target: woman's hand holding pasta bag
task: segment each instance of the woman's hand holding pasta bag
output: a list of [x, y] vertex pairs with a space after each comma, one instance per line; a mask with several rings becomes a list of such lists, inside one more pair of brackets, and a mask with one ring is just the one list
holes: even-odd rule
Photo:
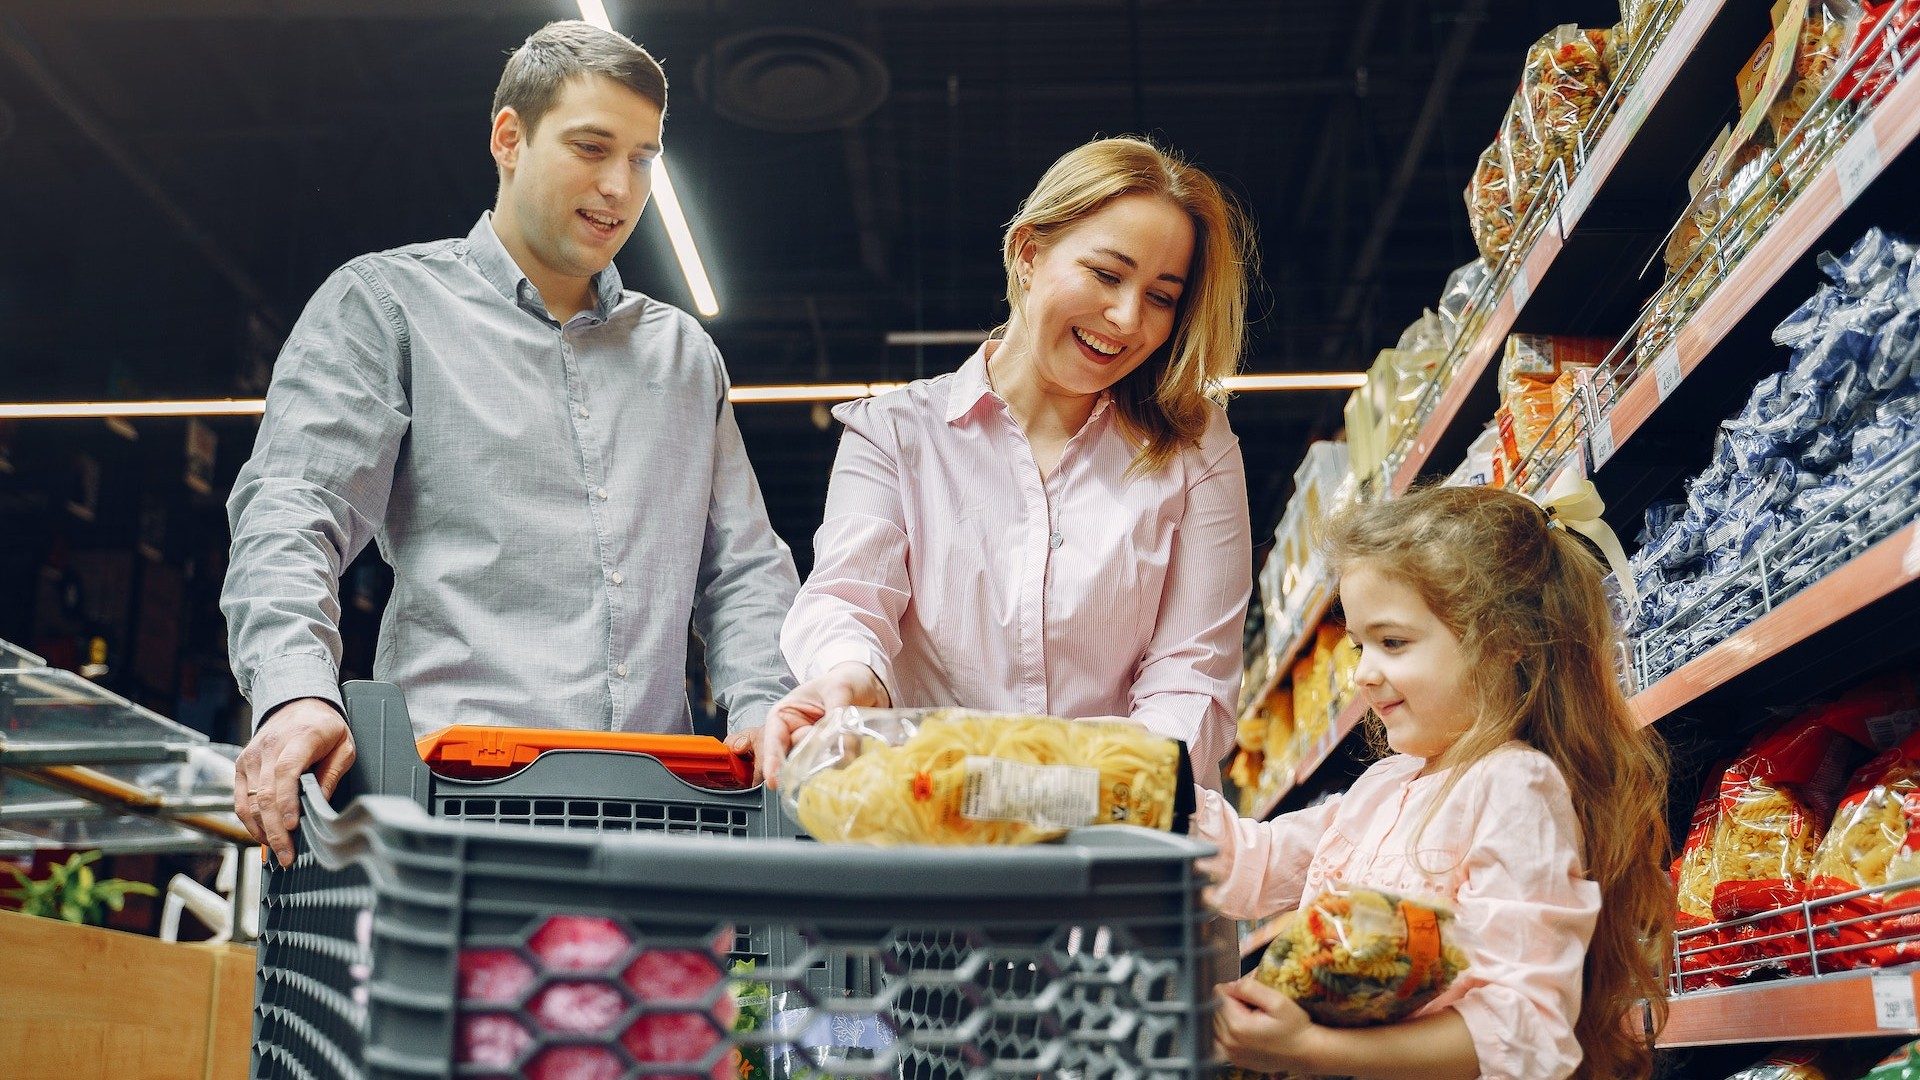
[[1299, 1004], [1281, 992], [1248, 976], [1215, 987], [1219, 1003], [1214, 1019], [1216, 1040], [1229, 1061], [1244, 1069], [1274, 1073], [1315, 1071], [1310, 1064], [1312, 1041], [1319, 1030]]
[[871, 667], [860, 662], [847, 662], [835, 666], [821, 675], [802, 683], [772, 707], [762, 733], [755, 764], [770, 786], [778, 787], [777, 778], [789, 752], [812, 727], [834, 709], [845, 707], [889, 708], [892, 704], [887, 688]]

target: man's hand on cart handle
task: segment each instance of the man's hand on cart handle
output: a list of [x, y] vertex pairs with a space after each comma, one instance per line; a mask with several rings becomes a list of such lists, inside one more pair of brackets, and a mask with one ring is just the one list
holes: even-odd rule
[[282, 867], [290, 866], [294, 856], [291, 835], [299, 821], [299, 776], [315, 770], [320, 785], [329, 798], [355, 759], [355, 747], [344, 719], [331, 703], [319, 698], [302, 698], [283, 704], [262, 722], [236, 762], [234, 785], [234, 811], [253, 838], [271, 849]]
[[778, 775], [789, 751], [811, 727], [834, 708], [849, 707], [887, 708], [892, 705], [887, 689], [874, 670], [864, 663], [845, 662], [798, 686], [770, 710], [767, 723], [762, 730], [760, 750], [756, 755], [756, 768], [770, 787], [778, 787]]

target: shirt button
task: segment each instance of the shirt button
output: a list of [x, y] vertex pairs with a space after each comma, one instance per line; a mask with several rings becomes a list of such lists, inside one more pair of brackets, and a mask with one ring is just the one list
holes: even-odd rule
[[596, 488], [595, 495], [603, 501], [609, 499], [609, 494], [606, 488], [604, 486]]
[[589, 417], [590, 413], [588, 407], [583, 404], [577, 407], [577, 413], [578, 417], [584, 419]]
[[1056, 532], [1050, 535], [1048, 543], [1050, 549], [1057, 549], [1061, 547], [1064, 541], [1062, 535]]
[[623, 574], [618, 571], [614, 571], [610, 576], [611, 583], [617, 586], [623, 584], [624, 580]]
[[628, 668], [626, 664], [622, 663], [614, 667], [614, 672], [617, 677], [624, 678], [628, 675]]

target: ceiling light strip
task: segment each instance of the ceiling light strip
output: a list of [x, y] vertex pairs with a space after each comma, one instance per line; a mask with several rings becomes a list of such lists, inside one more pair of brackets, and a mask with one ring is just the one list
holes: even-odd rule
[[[93, 419], [216, 416], [258, 416], [264, 413], [265, 399], [212, 399], [200, 400], [86, 402], [0, 403], [0, 419]], [[733, 386], [729, 398], [735, 404], [834, 402], [880, 395], [907, 385], [902, 382], [849, 382], [837, 383]], [[1348, 390], [1365, 385], [1363, 373], [1283, 373], [1279, 374], [1231, 376], [1224, 386], [1232, 392]]]
[[[652, 201], [659, 211], [673, 250], [694, 301], [695, 308], [702, 316], [710, 318], [719, 315], [719, 305], [672, 181], [663, 154], [655, 159], [652, 167], [653, 193]], [[577, 0], [581, 19], [611, 33], [613, 28], [602, 0]]]
[[657, 207], [697, 310], [703, 316], [711, 318], [719, 315], [719, 305], [668, 171], [664, 153], [655, 158], [652, 168], [653, 202]]

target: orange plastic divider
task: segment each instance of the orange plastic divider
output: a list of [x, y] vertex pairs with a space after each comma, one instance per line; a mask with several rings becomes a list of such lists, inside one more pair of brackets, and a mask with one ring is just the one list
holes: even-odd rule
[[454, 725], [419, 739], [418, 747], [422, 760], [439, 775], [462, 779], [491, 779], [515, 772], [549, 750], [590, 750], [643, 754], [657, 758], [669, 772], [695, 786], [719, 789], [738, 789], [751, 786], [754, 774], [750, 760], [728, 749], [722, 741], [708, 736], [604, 732], [467, 725]]

